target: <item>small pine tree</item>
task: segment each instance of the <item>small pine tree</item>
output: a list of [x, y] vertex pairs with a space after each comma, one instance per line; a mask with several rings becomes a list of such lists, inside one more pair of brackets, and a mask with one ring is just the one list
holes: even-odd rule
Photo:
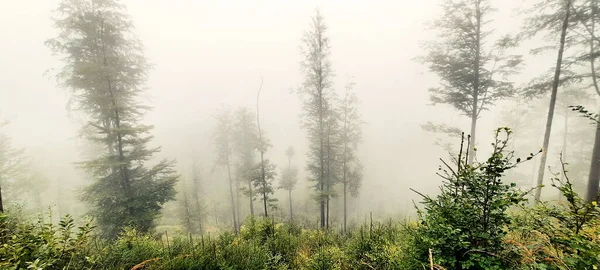
[[[17, 149], [12, 146], [10, 137], [4, 134], [0, 134], [0, 213], [4, 212], [4, 209], [6, 202], [15, 202], [18, 197], [15, 188], [20, 183], [16, 183], [19, 179], [23, 179], [24, 173], [24, 166], [25, 162], [24, 149]], [[0, 128], [9, 123], [5, 122], [0, 124]]]
[[279, 188], [286, 190], [288, 193], [289, 206], [290, 216], [290, 220], [293, 220], [293, 209], [292, 196], [292, 192], [296, 185], [298, 180], [298, 168], [292, 166], [292, 159], [295, 154], [294, 148], [290, 145], [285, 152], [288, 159], [288, 166], [282, 170], [280, 179], [279, 184]]

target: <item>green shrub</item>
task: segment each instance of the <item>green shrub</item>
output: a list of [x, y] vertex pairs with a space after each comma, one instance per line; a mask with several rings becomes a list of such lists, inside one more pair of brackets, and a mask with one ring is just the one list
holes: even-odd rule
[[565, 200], [557, 205], [543, 202], [532, 208], [524, 209], [519, 213], [515, 214], [515, 218], [511, 228], [511, 234], [506, 243], [510, 248], [510, 256], [518, 258], [524, 269], [595, 269], [600, 267], [600, 212], [596, 202], [585, 202], [575, 191], [565, 169], [563, 167], [564, 181], [555, 176], [552, 180], [552, 186], [558, 189]]
[[[503, 240], [507, 233], [507, 227], [510, 223], [510, 217], [507, 211], [510, 207], [525, 203], [525, 193], [518, 190], [514, 184], [506, 184], [502, 180], [505, 171], [515, 167], [521, 160], [512, 161], [513, 156], [511, 152], [506, 153], [505, 148], [509, 140], [511, 132], [508, 128], [499, 128], [496, 133], [492, 156], [483, 163], [466, 164], [467, 157], [460, 153], [457, 161], [457, 165], [455, 169], [447, 165], [443, 170], [440, 166], [440, 175], [445, 179], [441, 188], [441, 194], [434, 198], [423, 195], [424, 210], [419, 210], [421, 225], [417, 231], [418, 237], [417, 242], [418, 256], [424, 260], [428, 257], [429, 249], [432, 249], [435, 262], [447, 268], [454, 269], [505, 269], [509, 266], [508, 261], [499, 256], [504, 249]], [[499, 138], [504, 134], [504, 139]]]
[[93, 264], [93, 258], [86, 255], [88, 242], [93, 228], [89, 222], [76, 229], [74, 221], [71, 216], [67, 215], [61, 219], [57, 227], [50, 223], [45, 223], [41, 217], [37, 223], [23, 222], [19, 222], [4, 214], [0, 216], [0, 236], [2, 240], [2, 244], [0, 247], [0, 269], [80, 269]]
[[348, 242], [347, 251], [353, 264], [356, 269], [399, 269], [403, 268], [401, 252], [402, 253], [399, 233], [402, 233], [396, 226], [386, 226], [379, 224], [370, 229], [361, 226]]

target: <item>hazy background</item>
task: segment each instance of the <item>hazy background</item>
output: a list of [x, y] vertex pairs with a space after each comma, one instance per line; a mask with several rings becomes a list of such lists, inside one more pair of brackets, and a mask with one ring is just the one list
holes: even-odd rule
[[[274, 146], [266, 155], [276, 163], [284, 165], [286, 161], [284, 151], [290, 144], [296, 148], [298, 155], [295, 163], [303, 169], [306, 145], [305, 133], [299, 128], [300, 101], [296, 91], [303, 78], [299, 70], [301, 38], [317, 8], [324, 14], [332, 47], [332, 62], [337, 76], [334, 81], [336, 89], [342, 90], [349, 74], [353, 75], [364, 121], [364, 142], [360, 148], [361, 160], [365, 167], [361, 203], [366, 211], [391, 204], [390, 213], [402, 214], [412, 206], [410, 199], [417, 198], [408, 188], [428, 191], [439, 185], [442, 180], [435, 175], [440, 158], [447, 155], [439, 146], [433, 145], [434, 136], [419, 127], [427, 121], [444, 122], [468, 130], [469, 119], [446, 106], [429, 106], [428, 88], [437, 84], [437, 79], [413, 58], [423, 54], [421, 42], [436, 37], [425, 25], [439, 15], [439, 1], [252, 1], [124, 0], [136, 27], [136, 33], [146, 48], [146, 55], [154, 66], [148, 82], [147, 102], [155, 108], [146, 118], [146, 122], [155, 125], [153, 143], [162, 147], [161, 157], [176, 158], [184, 175], [194, 158], [201, 161], [209, 182], [223, 180], [209, 175], [213, 165], [212, 129], [214, 125], [213, 113], [222, 106], [247, 106], [255, 111], [257, 90], [262, 74], [264, 83], [261, 99], [261, 125]], [[27, 148], [27, 152], [58, 186], [52, 188], [74, 193], [79, 185], [85, 185], [87, 180], [72, 163], [81, 159], [80, 141], [76, 139], [79, 125], [77, 114], [67, 112], [68, 92], [58, 88], [53, 78], [45, 74], [46, 70], [61, 69], [61, 63], [44, 45], [45, 40], [56, 35], [50, 16], [59, 3], [55, 0], [21, 0], [0, 2], [0, 118], [12, 121], [4, 130], [13, 140], [15, 146]], [[515, 12], [526, 4], [520, 0], [502, 0], [491, 3], [499, 9], [492, 25], [500, 33], [516, 33], [521, 23]], [[488, 144], [499, 117], [493, 111], [484, 113], [478, 125], [478, 144], [484, 149]], [[521, 83], [547, 69], [546, 60], [537, 60], [529, 63], [516, 79]], [[298, 186], [299, 192], [306, 192], [308, 184], [302, 176]]]

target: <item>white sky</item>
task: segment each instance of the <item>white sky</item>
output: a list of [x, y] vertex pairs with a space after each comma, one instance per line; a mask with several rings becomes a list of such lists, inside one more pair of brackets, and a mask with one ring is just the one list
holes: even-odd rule
[[[206, 158], [212, 154], [209, 138], [213, 112], [223, 104], [242, 105], [255, 109], [255, 96], [261, 73], [265, 80], [261, 100], [261, 121], [274, 146], [268, 155], [277, 163], [283, 162], [285, 149], [292, 143], [302, 157], [305, 145], [304, 133], [298, 128], [299, 98], [290, 92], [299, 86], [302, 78], [299, 69], [301, 37], [317, 7], [321, 9], [329, 29], [332, 47], [332, 63], [337, 75], [334, 86], [342, 90], [348, 74], [354, 76], [364, 118], [367, 122], [364, 129], [365, 137], [361, 150], [366, 176], [365, 183], [376, 192], [386, 193], [379, 200], [386, 200], [398, 195], [389, 185], [403, 189], [400, 194], [409, 194], [406, 186], [429, 187], [439, 185], [434, 174], [443, 151], [431, 145], [433, 136], [422, 131], [419, 125], [427, 121], [452, 121], [465, 128], [468, 121], [450, 108], [428, 106], [428, 88], [436, 84], [436, 78], [412, 59], [422, 54], [419, 42], [432, 38], [433, 34], [424, 24], [438, 16], [438, 0], [304, 1], [275, 1], [124, 0], [136, 27], [136, 32], [146, 48], [146, 55], [155, 66], [150, 74], [148, 97], [155, 109], [145, 120], [155, 126], [156, 143], [163, 146], [164, 156], [185, 160], [197, 152]], [[43, 75], [47, 69], [60, 69], [61, 64], [42, 43], [55, 35], [51, 19], [52, 12], [57, 6], [57, 0], [0, 1], [0, 118], [12, 121], [5, 131], [13, 138], [16, 145], [46, 153], [41, 162], [63, 152], [74, 151], [77, 125], [67, 118], [66, 105], [68, 97], [66, 90], [57, 88], [53, 79]], [[499, 8], [494, 26], [502, 31], [517, 31], [520, 21], [510, 16], [515, 8], [521, 7], [522, 0], [490, 1]], [[479, 131], [482, 140], [492, 133], [493, 125], [481, 123]], [[77, 155], [70, 155], [55, 166], [72, 166], [69, 162], [77, 159]], [[537, 74], [539, 67], [527, 68], [526, 74]], [[483, 121], [493, 120], [493, 116], [484, 116]]]

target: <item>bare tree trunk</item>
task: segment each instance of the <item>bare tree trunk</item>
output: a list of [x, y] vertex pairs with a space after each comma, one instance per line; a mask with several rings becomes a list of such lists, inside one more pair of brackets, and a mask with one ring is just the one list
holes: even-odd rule
[[203, 232], [203, 216], [203, 211], [202, 206], [200, 202], [200, 184], [198, 183], [199, 179], [199, 176], [197, 175], [196, 166], [194, 162], [194, 174], [193, 178], [194, 190], [194, 197], [196, 206], [198, 213], [197, 212], [198, 218], [198, 226], [199, 232], [202, 236]]
[[[329, 195], [326, 200], [326, 229], [329, 229], [329, 219], [330, 207], [329, 209], [330, 204], [329, 204], [330, 202]], [[329, 187], [327, 187], [327, 191], [329, 191]]]
[[346, 233], [347, 231], [347, 184], [348, 183], [344, 182], [343, 187], [343, 202], [344, 206], [343, 213], [343, 223], [344, 221], [343, 228], [343, 232]]
[[267, 194], [266, 187], [267, 185], [265, 177], [264, 156], [264, 155], [262, 151], [261, 154], [261, 172], [263, 191], [263, 201], [264, 211], [265, 217], [268, 217], [268, 207]]
[[557, 57], [554, 77], [553, 82], [550, 102], [547, 119], [543, 144], [538, 173], [536, 192], [534, 198], [536, 203], [540, 200], [541, 194], [541, 186], [543, 183], [550, 136], [556, 101], [557, 93], [561, 71], [562, 62], [565, 43], [566, 36], [570, 14], [571, 8], [571, 0], [567, 0], [565, 8], [565, 16], [563, 21], [560, 40], [560, 44]]
[[[471, 117], [471, 121], [470, 142], [468, 152], [469, 152], [468, 157], [468, 164], [472, 164], [475, 158], [475, 148], [476, 132], [477, 120], [477, 116], [478, 115], [474, 114]], [[478, 107], [475, 103], [477, 103], [477, 98], [475, 98], [474, 105], [474, 107]]]
[[248, 183], [249, 195], [249, 201], [250, 213], [253, 218], [254, 216], [254, 209], [253, 202], [254, 196], [252, 188], [252, 183], [249, 179]]
[[231, 201], [231, 205], [233, 220], [233, 225], [235, 234], [239, 233], [238, 232], [238, 225], [236, 211], [236, 207], [234, 197], [233, 185], [232, 181], [231, 172], [229, 161], [227, 161], [228, 176], [229, 180], [230, 197]]
[[[600, 178], [600, 123], [597, 123], [593, 150], [591, 162], [590, 167], [590, 171], [588, 177], [588, 183], [585, 201], [590, 202], [594, 200], [598, 201], [598, 193]], [[596, 52], [594, 51], [595, 33], [595, 23], [596, 7], [594, 1], [590, 1], [590, 9], [592, 13], [591, 20], [591, 24], [590, 53], [590, 65], [592, 77], [593, 85], [595, 89], [597, 94], [600, 95], [600, 90], [597, 79], [595, 67], [595, 58], [594, 56]]]
[[480, 67], [481, 25], [481, 18], [480, 1], [482, 0], [478, 0], [475, 2], [476, 6], [476, 43], [474, 76], [475, 76], [474, 84], [473, 89], [473, 100], [471, 118], [471, 123], [470, 142], [468, 152], [468, 164], [472, 164], [475, 158], [476, 131], [477, 120], [478, 116], [478, 109], [480, 81]]
[[[566, 162], [567, 153], [567, 149], [568, 129], [568, 120], [569, 108], [566, 104], [565, 106], [564, 119], [563, 136], [562, 157], [563, 161]], [[564, 173], [560, 173], [560, 177], [561, 183], [564, 183]], [[558, 200], [561, 201], [563, 200], [563, 196], [562, 192], [559, 191], [559, 196]]]
[[191, 223], [191, 218], [189, 206], [189, 201], [187, 195], [187, 194], [184, 190], [183, 195], [183, 199], [185, 214], [185, 221], [188, 232], [188, 233], [192, 233], [193, 229], [193, 227]]
[[292, 190], [290, 190], [292, 189], [288, 190], [289, 196], [289, 202], [290, 216], [290, 220], [292, 223], [293, 219], [293, 214], [292, 197]]
[[[267, 185], [265, 173], [264, 154], [265, 149], [261, 148], [267, 146], [261, 145], [260, 151], [261, 167], [261, 178], [263, 190], [263, 201], [264, 211], [265, 217], [268, 217], [268, 210], [267, 191], [266, 189]], [[259, 136], [259, 140], [261, 144], [263, 143], [262, 138], [262, 134], [260, 125], [259, 102], [259, 98], [263, 83], [263, 79], [261, 76], [261, 83], [259, 89], [257, 93], [257, 125]]]
[[586, 195], [586, 201], [589, 202], [598, 200], [598, 194], [600, 178], [600, 123], [596, 123], [596, 128], [594, 144], [593, 151], [588, 179], [588, 183]]
[[0, 185], [0, 213], [4, 213], [3, 203], [2, 196], [2, 190]]
[[240, 182], [238, 178], [236, 177], [235, 187], [236, 199], [236, 209], [237, 219], [241, 226], [242, 221], [241, 216], [240, 201], [241, 203], [240, 196]]
[[329, 168], [330, 164], [329, 155], [327, 157], [328, 161], [327, 162], [327, 168], [328, 170], [327, 175], [325, 179], [327, 179], [326, 184], [326, 225], [326, 229], [329, 229], [330, 213], [330, 180], [331, 174], [330, 176]]

